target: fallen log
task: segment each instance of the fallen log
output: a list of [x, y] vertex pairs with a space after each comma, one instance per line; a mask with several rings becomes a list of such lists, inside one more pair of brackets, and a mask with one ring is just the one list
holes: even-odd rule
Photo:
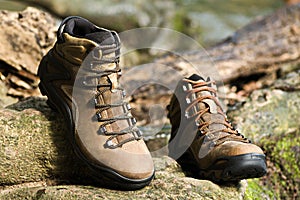
[[[218, 82], [218, 85], [229, 84], [244, 89], [242, 84], [253, 81], [254, 87], [249, 89], [248, 94], [254, 89], [258, 89], [262, 87], [270, 85], [274, 80], [289, 71], [299, 67], [300, 59], [300, 3], [292, 6], [283, 8], [265, 17], [261, 17], [244, 27], [236, 31], [233, 35], [211, 47], [206, 49], [198, 49], [191, 51], [176, 54], [172, 53], [157, 59], [151, 63], [143, 65], [143, 69], [151, 69], [146, 71], [144, 70], [131, 70], [135, 73], [125, 73], [123, 80], [125, 88], [132, 96], [132, 102], [135, 109], [135, 114], [139, 121], [144, 120], [142, 124], [147, 124], [151, 120], [148, 115], [153, 105], [160, 104], [163, 111], [167, 104], [176, 84], [181, 77], [186, 77], [194, 73], [202, 74], [205, 77], [210, 76]], [[142, 37], [135, 40], [136, 44], [142, 43], [146, 38]], [[266, 81], [259, 82], [258, 79], [266, 78]], [[157, 121], [165, 122], [167, 120], [161, 118]], [[227, 91], [223, 91], [221, 96], [228, 94]]]
[[[165, 79], [167, 75], [169, 80], [165, 80], [167, 85], [174, 85], [179, 76], [168, 76], [174, 72], [174, 70], [182, 76], [187, 76], [195, 71], [203, 73], [206, 76], [211, 76], [215, 79], [227, 83], [235, 82], [240, 79], [254, 75], [275, 73], [287, 66], [291, 64], [296, 65], [299, 63], [300, 52], [299, 48], [300, 40], [300, 3], [292, 6], [283, 8], [272, 14], [263, 18], [260, 18], [237, 31], [231, 36], [225, 40], [205, 50], [201, 49], [164, 56], [145, 66], [156, 70], [147, 71], [147, 76], [143, 78], [143, 82], [149, 83], [153, 77], [157, 80]], [[3, 10], [0, 16], [3, 19], [0, 24], [4, 34], [0, 34], [5, 42], [0, 44], [0, 73], [11, 82], [11, 95], [22, 97], [32, 95], [38, 95], [39, 92], [36, 86], [38, 79], [35, 74], [36, 73], [38, 64], [42, 57], [53, 44], [55, 37], [54, 31], [55, 25], [55, 20], [47, 13], [32, 9], [28, 9], [19, 13], [9, 13]], [[123, 81], [132, 88], [136, 88], [140, 81], [135, 74], [127, 74]], [[155, 94], [164, 95], [168, 95], [165, 89], [160, 92], [154, 92]], [[13, 34], [17, 35], [18, 42], [9, 39]], [[134, 42], [141, 43], [146, 38], [140, 37]], [[19, 49], [15, 54], [9, 49]], [[20, 33], [27, 36], [22, 37]], [[163, 71], [158, 69], [164, 67]], [[136, 90], [137, 94], [141, 90]], [[122, 42], [126, 44], [127, 40]]]
[[[171, 54], [160, 58], [149, 64], [149, 67], [153, 67], [158, 66], [157, 69], [162, 66], [181, 73], [182, 77], [190, 75], [196, 70], [204, 74], [215, 76], [216, 79], [225, 83], [233, 82], [237, 79], [257, 74], [266, 73], [270, 73], [283, 68], [287, 63], [297, 65], [300, 61], [300, 4], [288, 7], [285, 7], [270, 15], [265, 17], [261, 17], [237, 31], [233, 35], [211, 47], [206, 49], [199, 49], [192, 51], [185, 52], [177, 54]], [[164, 74], [160, 74], [153, 70], [147, 77], [153, 77], [156, 79], [162, 79], [170, 72], [165, 69]], [[126, 81], [131, 81], [136, 79], [134, 74], [126, 76]], [[146, 39], [142, 37], [137, 39], [136, 43], [141, 43]], [[173, 77], [168, 77], [170, 82], [174, 81]], [[217, 74], [209, 74], [211, 73], [219, 73]]]

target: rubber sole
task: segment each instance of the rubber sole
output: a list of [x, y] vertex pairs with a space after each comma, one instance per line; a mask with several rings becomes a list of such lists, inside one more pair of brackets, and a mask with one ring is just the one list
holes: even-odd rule
[[[88, 161], [86, 157], [85, 157], [76, 143], [74, 133], [74, 125], [71, 110], [67, 104], [62, 97], [58, 94], [53, 86], [48, 82], [44, 82], [42, 78], [39, 84], [40, 91], [43, 95], [48, 97], [47, 104], [53, 109], [57, 111], [62, 114], [67, 124], [68, 133], [67, 136], [73, 148], [74, 152], [81, 161], [90, 169], [92, 177], [94, 178], [98, 185], [102, 187], [106, 187], [114, 189], [129, 190], [135, 190], [140, 189], [150, 184], [151, 181], [154, 177], [154, 172], [150, 177], [143, 179], [131, 179], [123, 176], [112, 169], [104, 166], [97, 165], [93, 163]], [[44, 67], [42, 66], [46, 64], [44, 59], [43, 59], [38, 69], [38, 76], [43, 78], [43, 71], [42, 71]]]
[[258, 178], [263, 176], [267, 173], [267, 169], [265, 157], [263, 154], [251, 153], [234, 156], [223, 157], [218, 159], [207, 168], [202, 170], [197, 164], [192, 157], [191, 153], [185, 153], [177, 162], [182, 166], [183, 170], [192, 176], [197, 178], [206, 179], [219, 183], [226, 182], [235, 182], [244, 179], [254, 178]]

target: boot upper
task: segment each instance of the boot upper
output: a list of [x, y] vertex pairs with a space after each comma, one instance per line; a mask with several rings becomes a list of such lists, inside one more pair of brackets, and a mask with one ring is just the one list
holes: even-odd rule
[[212, 165], [216, 160], [230, 156], [235, 156], [250, 153], [254, 153], [263, 154], [262, 150], [257, 146], [253, 144], [236, 130], [232, 126], [229, 122], [225, 113], [224, 112], [217, 96], [216, 86], [214, 81], [209, 78], [206, 80], [195, 74], [190, 77], [182, 80], [179, 82], [174, 95], [169, 106], [169, 116], [172, 126], [172, 132], [170, 142], [174, 141], [174, 144], [171, 144], [169, 148], [171, 156], [177, 158], [180, 156], [177, 152], [182, 145], [184, 149], [179, 151], [183, 154], [186, 150], [192, 152], [199, 168], [205, 169]]
[[79, 149], [90, 162], [100, 166], [104, 166], [114, 170], [126, 177], [136, 179], [140, 179], [147, 178], [153, 174], [154, 170], [152, 159], [150, 154], [142, 138], [140, 130], [135, 125], [136, 121], [131, 114], [130, 110], [130, 106], [126, 100], [125, 92], [119, 84], [118, 80], [120, 76], [119, 60], [120, 54], [120, 41], [116, 32], [107, 30], [96, 26], [86, 20], [79, 17], [66, 19], [60, 26], [58, 32], [57, 41], [55, 45], [45, 58], [46, 68], [42, 70], [44, 74], [41, 78], [41, 81], [46, 81], [54, 87], [57, 94], [59, 94], [70, 111], [71, 119], [73, 126], [73, 136]]

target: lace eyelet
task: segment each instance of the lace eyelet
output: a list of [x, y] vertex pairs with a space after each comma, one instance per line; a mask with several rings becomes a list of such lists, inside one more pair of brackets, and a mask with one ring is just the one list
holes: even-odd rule
[[129, 103], [126, 103], [126, 108], [128, 111], [131, 110], [131, 107]]
[[185, 116], [188, 120], [190, 118], [189, 113], [187, 110], [185, 113]]
[[131, 121], [132, 125], [135, 125], [137, 122], [135, 118], [131, 118]]
[[106, 142], [107, 146], [111, 147], [115, 146], [114, 145], [112, 141], [113, 140], [109, 140]]
[[98, 134], [103, 134], [107, 133], [107, 129], [103, 126], [104, 127], [100, 127], [98, 131], [100, 133]]
[[132, 133], [135, 139], [140, 139], [142, 137], [142, 133], [139, 129], [137, 130]]
[[124, 103], [122, 107], [123, 107], [123, 110], [125, 113], [131, 110], [131, 107], [129, 103]]
[[96, 115], [99, 122], [102, 118], [102, 117], [101, 113], [96, 113]]
[[94, 102], [95, 106], [99, 105], [98, 104], [98, 101], [95, 97]]
[[187, 111], [185, 111], [185, 117], [188, 119], [194, 116], [195, 116], [196, 112], [197, 112], [195, 107], [196, 106], [192, 107]]
[[125, 98], [126, 96], [126, 91], [124, 89], [122, 92], [122, 98]]
[[190, 98], [187, 98], [185, 99], [187, 104], [190, 104], [191, 102]]
[[215, 147], [217, 143], [215, 141], [211, 141], [213, 142], [210, 142], [209, 147], [209, 149], [211, 149]]

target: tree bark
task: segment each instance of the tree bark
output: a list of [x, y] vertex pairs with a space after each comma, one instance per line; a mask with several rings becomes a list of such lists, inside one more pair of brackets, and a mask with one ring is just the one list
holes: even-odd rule
[[[222, 81], [225, 83], [231, 82], [239, 78], [264, 73], [270, 73], [285, 67], [287, 63], [297, 65], [300, 61], [300, 4], [288, 7], [285, 7], [270, 15], [265, 17], [261, 17], [237, 31], [234, 34], [223, 41], [205, 50], [201, 49], [182, 53], [178, 55], [171, 54], [158, 59], [149, 65], [149, 67], [156, 67], [165, 66], [167, 69], [160, 76], [154, 71], [146, 77], [163, 78], [169, 73], [168, 68], [180, 72], [182, 76], [187, 76], [197, 71], [207, 76], [212, 76], [218, 81]], [[126, 81], [133, 81], [137, 78], [132, 73], [132, 77], [128, 76]], [[168, 76], [170, 83], [175, 80]], [[193, 64], [196, 68], [190, 66]], [[143, 41], [136, 41], [138, 43]]]
[[[257, 77], [272, 77], [271, 83], [282, 74], [299, 67], [300, 59], [300, 3], [289, 7], [285, 7], [268, 16], [258, 19], [237, 31], [230, 37], [205, 50], [200, 49], [179, 54], [170, 54], [160, 58], [151, 63], [143, 65], [143, 70], [135, 70], [130, 69], [125, 75], [123, 79], [124, 85], [129, 94], [132, 94], [132, 104], [135, 109], [134, 113], [137, 118], [143, 125], [148, 123], [152, 120], [148, 113], [154, 105], [160, 104], [162, 111], [168, 105], [170, 96], [172, 95], [177, 83], [181, 78], [190, 76], [194, 73], [200, 74], [204, 77], [210, 77], [217, 81], [217, 85], [221, 86], [224, 84], [238, 85], [246, 81], [257, 81]], [[157, 121], [165, 122], [168, 120], [159, 118]], [[225, 91], [219, 91], [222, 96], [226, 95]], [[143, 42], [142, 39], [136, 43]], [[143, 84], [148, 82], [148, 85]], [[144, 69], [151, 69], [145, 71]], [[260, 87], [264, 86], [262, 83]]]

